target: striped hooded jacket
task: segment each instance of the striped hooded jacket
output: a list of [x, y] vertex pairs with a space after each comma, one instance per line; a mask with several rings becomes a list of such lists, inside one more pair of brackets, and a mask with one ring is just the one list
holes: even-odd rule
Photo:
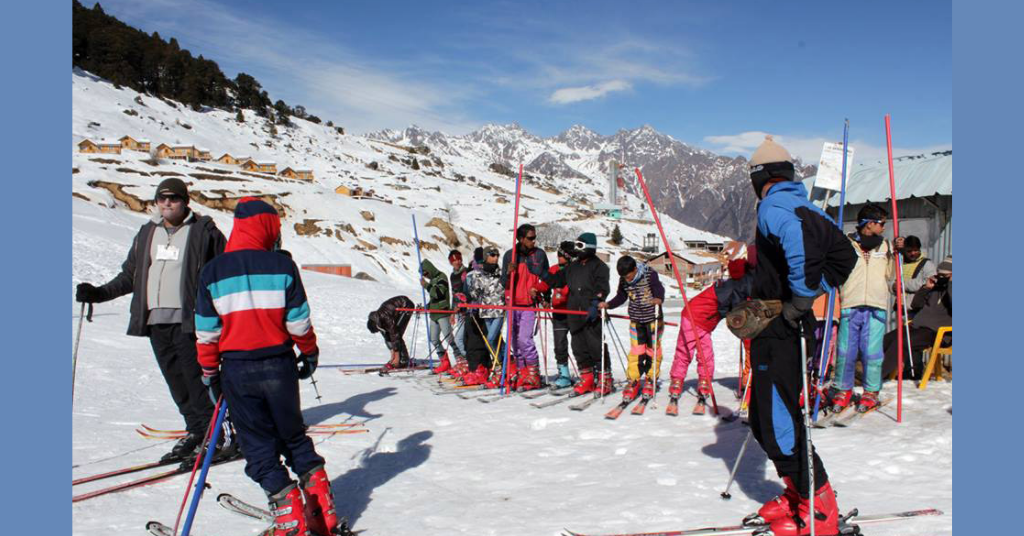
[[301, 352], [308, 354], [318, 351], [316, 337], [310, 321], [310, 310], [297, 266], [290, 258], [271, 250], [280, 235], [280, 219], [275, 209], [262, 200], [246, 196], [235, 208], [234, 225], [224, 253], [206, 265], [201, 273], [195, 315], [198, 359], [205, 372], [216, 370], [222, 359], [259, 359], [291, 352], [293, 344], [297, 344]]

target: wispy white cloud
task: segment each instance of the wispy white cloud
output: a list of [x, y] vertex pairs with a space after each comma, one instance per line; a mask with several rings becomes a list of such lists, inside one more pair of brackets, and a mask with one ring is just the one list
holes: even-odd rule
[[623, 80], [612, 80], [598, 84], [579, 87], [573, 87], [558, 89], [549, 97], [549, 102], [556, 104], [566, 104], [600, 98], [610, 93], [620, 91], [625, 91], [632, 88], [631, 84]]
[[123, 0], [104, 0], [104, 9], [116, 16], [140, 23], [146, 31], [161, 30], [165, 39], [174, 36], [182, 43], [201, 51], [222, 65], [240, 66], [260, 80], [272, 98], [303, 105], [324, 120], [331, 119], [355, 133], [384, 128], [400, 128], [414, 123], [426, 128], [462, 134], [479, 124], [466, 116], [462, 104], [474, 94], [471, 88], [441, 79], [412, 62], [384, 62], [374, 61], [345, 46], [335, 37], [318, 34], [286, 22], [265, 19], [228, 8], [210, 0], [149, 0], [142, 2]]
[[[710, 145], [709, 149], [722, 153], [748, 156], [761, 144], [768, 133], [759, 131], [747, 131], [738, 134], [730, 135], [708, 136], [702, 140]], [[807, 164], [818, 164], [824, 143], [842, 141], [820, 136], [805, 136], [781, 135], [772, 133], [774, 140], [785, 148], [795, 157]], [[854, 151], [854, 164], [866, 164], [881, 161], [887, 157], [887, 150], [885, 146], [868, 143], [867, 141], [854, 139], [849, 142]], [[913, 147], [893, 147], [893, 156], [915, 155], [952, 149], [952, 144], [940, 144], [931, 146]]]

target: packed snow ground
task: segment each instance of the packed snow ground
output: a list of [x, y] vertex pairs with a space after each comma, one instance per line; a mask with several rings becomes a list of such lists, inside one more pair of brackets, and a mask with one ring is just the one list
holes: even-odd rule
[[[323, 400], [319, 405], [309, 382], [302, 384], [306, 423], [365, 422], [370, 433], [314, 439], [326, 460], [340, 512], [368, 535], [426, 534], [507, 535], [556, 535], [564, 527], [586, 532], [653, 531], [734, 523], [782, 488], [761, 450], [752, 444], [743, 460], [731, 502], [719, 498], [748, 427], [687, 414], [693, 395], [683, 398], [681, 417], [664, 416], [664, 393], [643, 418], [627, 414], [612, 423], [602, 417], [616, 398], [578, 414], [564, 404], [538, 410], [518, 396], [489, 404], [434, 394], [418, 380], [370, 375], [344, 376], [332, 365], [383, 362], [388, 356], [380, 337], [365, 331], [365, 315], [383, 300], [401, 292], [418, 300], [418, 290], [307, 272], [303, 274], [322, 351], [317, 377]], [[906, 383], [902, 425], [895, 422], [895, 406], [888, 407], [848, 428], [818, 431], [813, 435], [839, 495], [840, 508], [876, 513], [935, 507], [947, 515], [864, 528], [871, 535], [952, 534], [952, 385], [937, 381], [922, 393]], [[143, 438], [132, 430], [142, 422], [158, 428], [180, 428], [182, 424], [152, 355], [148, 339], [126, 336], [129, 296], [96, 306], [94, 322], [85, 324], [79, 353], [72, 439], [73, 478], [154, 460], [172, 444]], [[142, 534], [147, 520], [173, 521], [189, 478], [182, 476], [162, 483], [73, 504], [74, 535]], [[73, 281], [105, 282], [116, 273], [143, 216], [73, 200]], [[251, 536], [263, 528], [263, 523], [227, 512], [214, 503], [218, 493], [229, 492], [259, 505], [266, 502], [260, 488], [244, 475], [242, 461], [212, 468], [194, 528], [198, 536]], [[738, 406], [730, 392], [736, 385], [739, 342], [722, 326], [715, 333], [717, 397], [722, 407]], [[668, 329], [662, 373], [667, 375], [677, 331]], [[73, 487], [74, 494], [114, 483], [107, 481]], [[72, 337], [78, 325], [78, 304], [72, 303]], [[618, 335], [626, 337], [625, 323], [617, 323]], [[421, 328], [417, 353], [424, 354]], [[411, 324], [405, 339], [413, 346]], [[688, 387], [696, 380], [692, 364]]]

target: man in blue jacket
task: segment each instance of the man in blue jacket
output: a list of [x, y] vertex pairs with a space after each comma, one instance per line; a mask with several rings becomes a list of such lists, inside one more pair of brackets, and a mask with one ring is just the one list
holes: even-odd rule
[[[816, 297], [843, 284], [856, 264], [857, 255], [849, 241], [830, 217], [809, 202], [804, 184], [794, 181], [795, 169], [788, 151], [768, 136], [750, 159], [750, 176], [755, 193], [761, 200], [757, 208], [756, 261], [751, 292], [753, 299], [782, 301], [782, 312], [751, 340], [751, 384], [750, 422], [753, 434], [787, 485], [784, 494], [768, 502], [755, 514], [745, 519], [746, 523], [769, 524], [773, 536], [801, 536], [810, 533], [810, 505], [806, 437], [801, 415], [802, 377], [800, 336], [811, 331], [801, 327], [814, 319], [809, 314]], [[816, 535], [838, 534], [838, 505], [819, 456], [814, 452], [814, 512]]]

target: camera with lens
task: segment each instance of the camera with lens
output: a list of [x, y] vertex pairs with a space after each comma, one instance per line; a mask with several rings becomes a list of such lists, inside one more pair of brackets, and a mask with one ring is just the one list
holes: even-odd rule
[[934, 287], [936, 289], [946, 289], [950, 280], [950, 276], [947, 274], [937, 274], [936, 277]]

